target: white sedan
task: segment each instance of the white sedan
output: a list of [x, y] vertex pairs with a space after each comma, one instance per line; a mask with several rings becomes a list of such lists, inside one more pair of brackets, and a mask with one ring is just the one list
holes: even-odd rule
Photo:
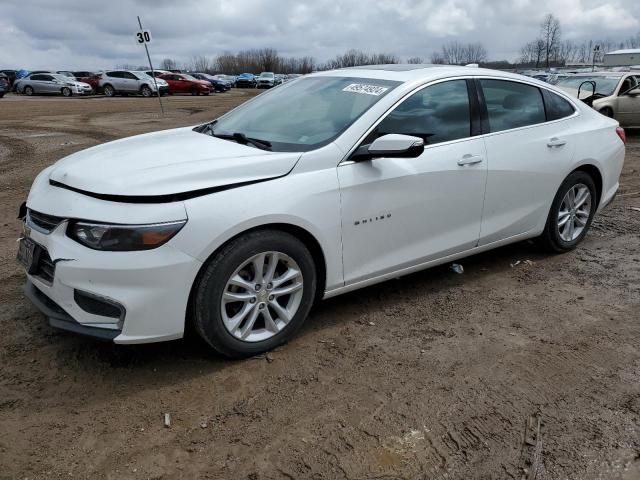
[[126, 344], [180, 339], [189, 323], [218, 352], [236, 358], [269, 350], [291, 337], [304, 321], [315, 301], [524, 239], [535, 238], [554, 252], [567, 252], [583, 240], [596, 213], [614, 199], [624, 158], [624, 132], [616, 123], [550, 85], [517, 75], [468, 67], [397, 65], [337, 70], [308, 75], [259, 96], [208, 124], [147, 134], [100, 145], [62, 159], [37, 175], [23, 210], [26, 230], [17, 255], [28, 271], [26, 293], [53, 326]]

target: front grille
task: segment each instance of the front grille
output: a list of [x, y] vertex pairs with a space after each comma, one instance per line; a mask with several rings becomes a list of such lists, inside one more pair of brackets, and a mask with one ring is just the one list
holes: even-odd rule
[[54, 230], [58, 225], [64, 221], [64, 218], [59, 217], [38, 212], [28, 208], [27, 215], [27, 224], [35, 229], [47, 234]]
[[36, 269], [34, 275], [40, 278], [46, 282], [52, 285], [54, 279], [55, 271], [55, 263], [53, 262], [46, 249], [40, 247], [41, 249]]

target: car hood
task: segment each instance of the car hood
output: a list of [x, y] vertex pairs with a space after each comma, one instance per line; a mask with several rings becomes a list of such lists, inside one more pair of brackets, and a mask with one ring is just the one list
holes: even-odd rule
[[50, 181], [82, 192], [105, 196], [157, 196], [161, 196], [208, 190], [215, 188], [266, 180], [286, 175], [295, 166], [302, 153], [284, 153], [270, 152], [193, 131], [191, 127], [187, 127], [136, 136], [115, 141], [90, 148], [71, 155], [57, 162], [49, 175]]

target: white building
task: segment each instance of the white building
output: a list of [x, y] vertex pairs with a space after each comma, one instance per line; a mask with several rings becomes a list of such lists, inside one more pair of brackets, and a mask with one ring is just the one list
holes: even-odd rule
[[624, 49], [622, 50], [618, 50], [611, 52], [606, 53], [604, 56], [603, 65], [606, 67], [617, 66], [627, 66], [640, 65], [640, 49]]

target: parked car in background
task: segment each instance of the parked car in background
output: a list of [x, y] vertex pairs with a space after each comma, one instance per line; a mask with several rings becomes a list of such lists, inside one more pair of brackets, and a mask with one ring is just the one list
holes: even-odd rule
[[9, 84], [9, 88], [12, 89], [13, 86], [16, 79], [17, 70], [7, 69], [3, 69], [5, 70], [0, 70], [0, 74], [1, 73], [5, 75], [7, 79]]
[[79, 81], [89, 84], [92, 88], [95, 94], [96, 93], [102, 92], [99, 86], [100, 74], [95, 72], [87, 71], [75, 71], [71, 72], [75, 77]]
[[640, 72], [598, 72], [594, 73], [578, 74], [560, 79], [555, 85], [572, 96], [581, 100], [589, 105], [602, 114], [615, 119], [624, 127], [631, 128], [640, 128]]
[[273, 88], [276, 84], [275, 74], [271, 72], [262, 72], [257, 79], [257, 88], [261, 89], [262, 88]]
[[54, 163], [36, 176], [23, 211], [26, 235], [18, 242], [19, 257], [27, 269], [26, 296], [49, 317], [51, 325], [123, 344], [175, 340], [190, 326], [216, 351], [232, 357], [251, 357], [288, 341], [303, 324], [315, 300], [327, 298], [515, 242], [534, 238], [552, 252], [574, 250], [586, 236], [595, 215], [615, 197], [625, 156], [624, 133], [617, 123], [550, 85], [507, 72], [454, 66], [382, 65], [316, 73], [274, 89], [205, 124], [150, 133], [95, 146]]
[[235, 86], [239, 88], [256, 88], [256, 78], [254, 74], [248, 73], [243, 73], [238, 75], [235, 82]]
[[44, 94], [60, 94], [67, 97], [74, 95], [88, 95], [92, 93], [92, 87], [88, 84], [60, 74], [48, 73], [31, 73], [30, 75], [17, 81], [16, 84], [16, 91], [25, 95]]
[[229, 89], [233, 87], [235, 83], [235, 77], [227, 75], [221, 74], [212, 75], [214, 79], [215, 78], [225, 83]]
[[70, 71], [58, 71], [55, 73], [62, 75], [66, 77], [73, 78], [71, 79], [77, 80], [77, 79], [74, 74]]
[[283, 74], [275, 74], [275, 85], [279, 85], [283, 83], [284, 83], [285, 79], [286, 76]]
[[5, 94], [9, 92], [11, 88], [7, 75], [3, 73], [0, 73], [0, 98], [3, 98]]
[[145, 97], [150, 97], [156, 93], [156, 85], [152, 78], [143, 72], [137, 72], [125, 70], [115, 70], [102, 73], [99, 82], [99, 86], [103, 91], [105, 95], [111, 97], [119, 94], [123, 95], [134, 94], [139, 94]]
[[209, 83], [211, 87], [213, 91], [221, 93], [226, 91], [230, 89], [226, 82], [218, 79], [211, 75], [204, 73], [190, 73], [191, 76], [199, 80], [205, 81]]
[[[148, 77], [148, 82], [155, 82], [159, 90], [161, 96], [169, 95], [169, 86], [167, 81], [159, 77], [154, 78], [145, 71], [133, 71], [133, 73], [139, 76], [144, 78]], [[155, 88], [154, 91], [155, 93]]]
[[186, 74], [169, 73], [158, 77], [168, 82], [169, 92], [173, 94], [189, 93], [192, 95], [209, 95], [213, 89], [208, 81], [200, 80], [190, 75]]

